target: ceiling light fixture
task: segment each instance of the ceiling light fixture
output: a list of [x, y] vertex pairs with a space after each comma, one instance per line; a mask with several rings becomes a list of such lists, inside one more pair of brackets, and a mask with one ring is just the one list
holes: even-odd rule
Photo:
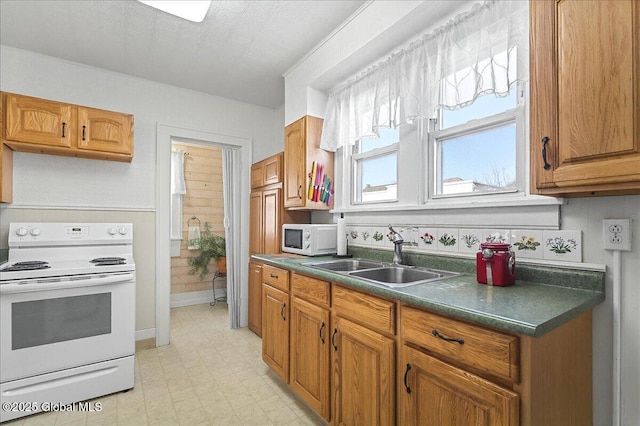
[[144, 4], [181, 18], [194, 22], [202, 22], [204, 19], [209, 9], [212, 2], [211, 0], [201, 1], [203, 0], [190, 1], [186, 0], [180, 1], [157, 0], [153, 1], [143, 0], [137, 0]]

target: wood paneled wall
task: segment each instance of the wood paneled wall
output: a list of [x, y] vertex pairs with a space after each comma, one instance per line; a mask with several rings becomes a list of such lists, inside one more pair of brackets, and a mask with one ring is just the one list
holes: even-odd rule
[[[224, 237], [223, 217], [224, 219], [222, 152], [220, 148], [186, 144], [173, 142], [172, 148], [186, 152], [184, 163], [186, 187], [187, 192], [183, 197], [183, 211], [181, 253], [180, 257], [171, 257], [171, 294], [207, 290], [211, 290], [213, 274], [215, 270], [215, 262], [211, 262], [209, 269], [211, 273], [201, 282], [198, 273], [191, 275], [189, 271], [188, 258], [196, 255], [197, 251], [187, 249], [188, 227], [188, 222], [194, 215], [200, 220], [201, 230], [204, 229], [205, 222], [209, 222], [214, 233]], [[192, 224], [197, 221], [191, 220]]]

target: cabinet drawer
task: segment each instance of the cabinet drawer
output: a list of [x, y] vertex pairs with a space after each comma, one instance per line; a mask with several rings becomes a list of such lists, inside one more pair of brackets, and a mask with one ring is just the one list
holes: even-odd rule
[[406, 341], [420, 346], [443, 358], [455, 363], [460, 363], [482, 374], [486, 374], [518, 383], [519, 379], [519, 341], [517, 337], [486, 329], [409, 307], [403, 306], [401, 313], [401, 324], [402, 336]]
[[320, 306], [329, 307], [330, 299], [330, 283], [325, 281], [320, 280], [302, 275], [292, 273], [291, 280], [291, 290], [292, 294]]
[[332, 302], [333, 312], [342, 317], [347, 318], [365, 325], [369, 328], [388, 334], [395, 334], [396, 330], [395, 318], [396, 306], [395, 302], [387, 300], [341, 287], [333, 284], [332, 295]]
[[285, 270], [268, 265], [264, 264], [262, 270], [263, 282], [268, 284], [274, 287], [282, 290], [288, 292], [289, 290], [289, 272]]

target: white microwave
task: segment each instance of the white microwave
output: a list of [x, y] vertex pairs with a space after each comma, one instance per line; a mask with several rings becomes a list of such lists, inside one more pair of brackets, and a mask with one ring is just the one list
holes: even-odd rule
[[336, 224], [283, 224], [282, 233], [282, 251], [292, 253], [309, 256], [315, 256], [333, 254], [337, 253], [337, 228]]

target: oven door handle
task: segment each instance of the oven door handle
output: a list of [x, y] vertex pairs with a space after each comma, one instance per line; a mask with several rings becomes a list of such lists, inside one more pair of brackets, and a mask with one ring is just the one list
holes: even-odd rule
[[49, 290], [68, 289], [82, 287], [88, 287], [105, 285], [121, 283], [134, 281], [134, 273], [124, 273], [120, 274], [109, 275], [97, 278], [73, 279], [67, 279], [59, 281], [53, 278], [47, 279], [46, 277], [38, 281], [15, 283], [9, 283], [0, 285], [0, 294], [6, 294], [30, 292], [36, 291]]

